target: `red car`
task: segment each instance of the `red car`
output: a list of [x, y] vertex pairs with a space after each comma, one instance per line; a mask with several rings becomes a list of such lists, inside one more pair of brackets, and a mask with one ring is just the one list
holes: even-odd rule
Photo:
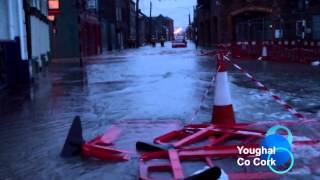
[[176, 39], [172, 41], [172, 48], [186, 48], [187, 46], [187, 42], [183, 36], [178, 36], [175, 38]]

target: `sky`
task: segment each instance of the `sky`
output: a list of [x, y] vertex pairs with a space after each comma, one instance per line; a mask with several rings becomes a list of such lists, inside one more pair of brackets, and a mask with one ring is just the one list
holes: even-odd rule
[[149, 9], [150, 1], [152, 1], [152, 16], [157, 16], [160, 14], [167, 16], [173, 19], [174, 21], [174, 25], [175, 29], [179, 28], [180, 27], [184, 29], [188, 26], [188, 15], [190, 11], [191, 17], [191, 21], [193, 17], [193, 6], [195, 6], [197, 0], [140, 0], [140, 8], [142, 12], [148, 16], [149, 16]]

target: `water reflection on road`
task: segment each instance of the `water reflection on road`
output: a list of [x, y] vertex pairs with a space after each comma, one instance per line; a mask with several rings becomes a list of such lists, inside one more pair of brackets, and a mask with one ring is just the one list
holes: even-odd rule
[[[7, 91], [0, 92], [0, 144], [0, 178], [25, 179], [102, 179], [135, 179], [137, 175], [137, 154], [130, 162], [113, 164], [97, 161], [82, 161], [78, 158], [64, 160], [60, 158], [59, 154], [68, 129], [72, 120], [75, 115], [80, 115], [83, 121], [84, 135], [87, 140], [100, 132], [104, 132], [105, 128], [114, 123], [120, 123], [124, 124], [129, 122], [136, 125], [125, 126], [125, 137], [117, 143], [121, 147], [133, 149], [129, 135], [136, 133], [139, 138], [147, 140], [168, 130], [175, 127], [177, 119], [183, 123], [190, 122], [190, 118], [199, 105], [202, 94], [209, 85], [215, 69], [215, 62], [213, 58], [196, 56], [194, 47], [191, 43], [187, 49], [172, 49], [168, 43], [165, 48], [159, 48], [143, 47], [137, 50], [133, 49], [120, 52], [106, 53], [100, 56], [87, 59], [85, 67], [79, 68], [77, 60], [54, 60], [48, 71], [42, 73], [38, 78], [34, 86], [17, 91]], [[301, 111], [307, 117], [316, 118], [320, 110], [320, 69], [306, 65], [253, 61], [236, 61], [244, 67], [274, 92]], [[230, 68], [231, 89], [237, 118], [240, 121], [281, 120], [296, 120], [279, 105], [274, 102], [268, 95], [261, 92], [242, 74], [237, 70]], [[195, 122], [206, 122], [210, 120], [213, 97], [211, 91], [203, 104]], [[148, 126], [144, 127], [138, 126], [142, 122], [153, 122]], [[146, 132], [143, 128], [151, 130]]]

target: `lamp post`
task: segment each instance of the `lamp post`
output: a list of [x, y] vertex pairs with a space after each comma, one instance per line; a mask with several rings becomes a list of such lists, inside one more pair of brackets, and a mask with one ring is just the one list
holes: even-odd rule
[[77, 0], [76, 7], [77, 7], [78, 19], [78, 30], [79, 46], [79, 64], [81, 68], [83, 65], [83, 61], [82, 52], [84, 48], [83, 47], [81, 35], [82, 28], [82, 24], [81, 20], [82, 20], [81, 18], [82, 8], [84, 8], [84, 4], [79, 0]]
[[52, 26], [53, 35], [55, 35], [57, 31], [57, 30], [55, 26], [56, 15], [60, 13], [60, 1], [58, 0], [48, 0], [48, 15], [47, 19], [52, 22], [53, 28]]

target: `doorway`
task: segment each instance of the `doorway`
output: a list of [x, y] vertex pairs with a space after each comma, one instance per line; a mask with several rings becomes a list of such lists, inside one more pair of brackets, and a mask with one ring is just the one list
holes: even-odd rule
[[5, 57], [4, 56], [4, 48], [2, 44], [0, 44], [0, 89], [5, 86], [7, 82], [6, 81], [5, 65], [4, 64]]

